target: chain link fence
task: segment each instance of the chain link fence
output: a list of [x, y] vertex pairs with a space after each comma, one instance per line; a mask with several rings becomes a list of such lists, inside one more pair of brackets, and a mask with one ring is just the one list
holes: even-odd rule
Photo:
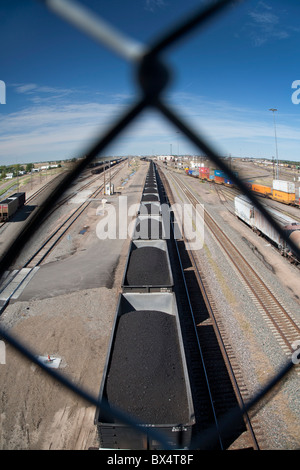
[[[81, 5], [70, 0], [37, 0], [44, 4], [44, 6], [107, 47], [131, 63], [136, 72], [137, 95], [135, 101], [111, 127], [107, 132], [100, 136], [97, 142], [87, 151], [79, 162], [56, 187], [43, 205], [36, 209], [36, 213], [24, 230], [9, 247], [1, 262], [0, 275], [4, 273], [9, 267], [39, 226], [52, 207], [88, 165], [99, 155], [130, 125], [134, 123], [144, 109], [153, 108], [158, 111], [184, 135], [219, 168], [225, 172], [234, 183], [251, 201], [290, 246], [296, 255], [300, 257], [299, 249], [281, 228], [255, 196], [218, 155], [212, 145], [208, 144], [204, 136], [194, 132], [179, 114], [173, 110], [171, 106], [164, 101], [164, 91], [170, 81], [170, 71], [162, 59], [162, 54], [167, 53], [170, 46], [174, 46], [194, 30], [201, 27], [232, 7], [238, 8], [240, 0], [222, 0], [211, 2], [205, 7], [201, 6], [176, 27], [162, 34], [159, 39], [148, 45], [144, 45], [124, 35]], [[17, 350], [23, 357], [37, 365], [53, 378], [58, 381], [70, 391], [96, 407], [101, 406], [102, 410], [120, 422], [132, 426], [132, 429], [142, 432], [139, 423], [121, 410], [113, 409], [105, 401], [99, 402], [97, 397], [92, 396], [88, 391], [76, 386], [70, 378], [40, 362], [30, 347], [4, 329], [0, 327], [0, 337]], [[220, 424], [224, 430], [229, 429], [242, 414], [247, 412], [261, 401], [291, 370], [295, 365], [291, 358], [260, 392], [255, 395], [243, 408], [234, 409], [224, 416]], [[205, 448], [208, 443], [212, 443], [218, 439], [216, 428], [212, 427], [192, 443], [191, 449]], [[165, 436], [148, 427], [147, 435], [159, 441], [163, 450], [170, 448]]]

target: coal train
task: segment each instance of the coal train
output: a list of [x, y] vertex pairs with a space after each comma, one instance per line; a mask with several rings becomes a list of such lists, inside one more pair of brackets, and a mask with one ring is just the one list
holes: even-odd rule
[[[161, 207], [163, 195], [161, 184], [158, 180], [155, 164], [151, 162], [146, 178], [129, 250], [116, 312], [107, 356], [98, 399], [105, 399], [109, 406], [115, 406], [143, 423], [140, 429], [146, 431], [150, 427], [164, 434], [170, 446], [188, 448], [191, 442], [192, 430], [195, 423], [193, 404], [175, 293], [167, 240], [164, 235]], [[98, 407], [95, 414], [95, 423], [97, 427], [101, 448], [116, 449], [152, 450], [161, 448], [161, 443], [142, 432], [138, 433], [129, 426], [108, 418]]]
[[[252, 230], [268, 239], [273, 244], [277, 247], [281, 254], [283, 256], [288, 258], [290, 262], [298, 265], [300, 261], [296, 254], [289, 245], [266, 219], [263, 215], [245, 195], [235, 197], [234, 201], [235, 213], [237, 217], [248, 225]], [[265, 209], [269, 212], [272, 217], [286, 234], [288, 239], [290, 239], [297, 247], [300, 251], [300, 224], [291, 218], [268, 206], [264, 205]]]
[[26, 197], [25, 192], [18, 192], [20, 193], [15, 193], [7, 198], [1, 201], [0, 202], [0, 221], [8, 221], [18, 210], [21, 207], [25, 204], [25, 201]]
[[100, 161], [96, 163], [91, 163], [88, 167], [88, 168], [92, 168], [91, 170], [91, 174], [99, 174], [103, 172], [105, 167], [105, 169], [106, 169], [114, 166], [122, 161], [121, 159], [117, 159], [119, 160], [107, 161]]

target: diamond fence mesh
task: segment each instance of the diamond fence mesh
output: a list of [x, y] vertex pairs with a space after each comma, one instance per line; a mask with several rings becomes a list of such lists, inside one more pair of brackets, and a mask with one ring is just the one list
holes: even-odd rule
[[[144, 109], [153, 108], [159, 112], [183, 134], [219, 168], [223, 171], [250, 200], [290, 246], [296, 255], [300, 258], [299, 250], [256, 197], [218, 155], [212, 145], [208, 144], [204, 136], [194, 132], [179, 114], [173, 110], [171, 106], [164, 101], [164, 91], [169, 82], [170, 72], [163, 60], [162, 55], [193, 31], [212, 21], [220, 14], [233, 7], [238, 8], [239, 0], [222, 0], [211, 2], [205, 7], [201, 6], [177, 26], [162, 34], [160, 38], [146, 46], [124, 35], [80, 4], [69, 0], [39, 0], [47, 8], [113, 51], [131, 63], [136, 72], [137, 95], [135, 101], [111, 127], [105, 134], [99, 136], [98, 140], [84, 155], [77, 164], [56, 187], [41, 207], [37, 208], [33, 218], [18, 237], [9, 247], [1, 262], [0, 276], [2, 275], [35, 232], [55, 203], [90, 163], [104, 151], [109, 144], [119, 137], [123, 130], [134, 123]], [[101, 402], [87, 391], [78, 386], [68, 377], [40, 362], [29, 347], [0, 326], [0, 336], [28, 360], [36, 364], [54, 379], [58, 381], [69, 390], [96, 407], [101, 406], [102, 410], [114, 416], [119, 422], [130, 425], [135, 430], [142, 432], [139, 422], [121, 410], [113, 409], [105, 401]], [[290, 360], [281, 369], [260, 392], [255, 395], [243, 408], [234, 409], [222, 418], [221, 426], [226, 430], [233, 426], [236, 419], [240, 419], [241, 413], [246, 413], [268, 394], [288, 374], [295, 364]], [[191, 449], [205, 448], [208, 442], [215, 442], [218, 438], [216, 428], [211, 429], [192, 442]], [[170, 449], [166, 437], [149, 427], [147, 431], [148, 436], [160, 442], [162, 449]]]

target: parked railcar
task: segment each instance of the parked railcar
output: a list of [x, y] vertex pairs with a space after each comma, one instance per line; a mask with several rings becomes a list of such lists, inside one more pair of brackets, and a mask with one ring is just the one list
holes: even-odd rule
[[[273, 187], [247, 182], [244, 183], [248, 189], [253, 191], [256, 195], [266, 197], [281, 203], [294, 206], [300, 208], [300, 187], [299, 190], [299, 197], [296, 195], [296, 191], [294, 183], [282, 180], [273, 180]], [[193, 170], [185, 169], [186, 174], [193, 177], [198, 177], [202, 180], [207, 180], [207, 181], [231, 187], [236, 187], [232, 180], [225, 175], [225, 173], [220, 170], [214, 170], [213, 174], [210, 174], [209, 168], [201, 167], [197, 176]], [[234, 172], [235, 176], [239, 176], [237, 172]]]
[[147, 293], [154, 292], [172, 292], [173, 288], [173, 279], [166, 240], [159, 239], [157, 240], [150, 240], [132, 240], [129, 251], [125, 270], [122, 283], [122, 288], [123, 292], [143, 292]]
[[[288, 258], [292, 262], [299, 264], [300, 260], [296, 257], [294, 252], [291, 249], [289, 245], [256, 207], [252, 203], [246, 196], [237, 196], [234, 201], [235, 205], [235, 212], [236, 216], [248, 225], [257, 233], [262, 235], [272, 242], [278, 249], [282, 255]], [[268, 207], [264, 205], [272, 217], [286, 234], [288, 238], [292, 240], [300, 250], [300, 224], [289, 217], [284, 215], [275, 209]]]
[[[114, 406], [137, 418], [143, 424], [140, 429], [145, 431], [150, 427], [165, 435], [171, 446], [189, 447], [191, 440], [193, 426], [195, 422], [193, 403], [176, 301], [174, 293], [125, 293], [120, 295], [99, 395], [100, 400], [105, 399], [110, 406]], [[96, 409], [95, 420], [102, 447], [114, 449], [154, 450], [160, 448], [160, 443], [151, 437], [147, 438], [145, 434], [136, 432], [130, 427], [106, 416], [100, 408]]]
[[18, 200], [18, 207], [22, 207], [25, 204], [26, 196], [25, 192], [19, 192], [17, 193], [12, 194], [14, 195], [9, 196], [9, 200], [11, 198], [17, 198]]
[[268, 197], [272, 195], [272, 192], [270, 187], [263, 185], [257, 184], [254, 184], [250, 185], [250, 187], [251, 190], [259, 195], [266, 197]]
[[18, 209], [24, 205], [25, 201], [25, 194], [26, 193], [22, 192], [20, 193], [16, 193], [0, 202], [0, 220], [2, 221], [6, 221], [10, 219], [17, 211]]

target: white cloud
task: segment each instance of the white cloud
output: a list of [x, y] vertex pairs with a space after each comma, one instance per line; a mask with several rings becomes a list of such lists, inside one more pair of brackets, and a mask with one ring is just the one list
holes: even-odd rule
[[[106, 97], [107, 103], [98, 103], [93, 101], [65, 103], [60, 101], [29, 106], [21, 111], [0, 116], [0, 163], [5, 164], [12, 162], [45, 161], [51, 159], [64, 159], [83, 155], [91, 146], [127, 108], [125, 95]], [[241, 149], [255, 156], [271, 156], [274, 151], [274, 132], [272, 116], [263, 115], [257, 110], [237, 106], [225, 101], [214, 101], [202, 96], [197, 96], [185, 92], [172, 95], [172, 108], [175, 102], [178, 112], [194, 131], [205, 137], [219, 153], [236, 155], [241, 153]], [[161, 116], [159, 112], [145, 110], [116, 140], [105, 152], [117, 155], [163, 153], [169, 153], [172, 145], [175, 155], [180, 147], [180, 153], [201, 153], [188, 139]], [[287, 149], [290, 157], [293, 144], [295, 148], [293, 156], [299, 158], [297, 152], [300, 140], [299, 120], [282, 115], [277, 117], [277, 128], [278, 142], [281, 150]]]
[[0, 117], [0, 162], [4, 164], [8, 160], [14, 161], [17, 157], [19, 161], [47, 160], [50, 152], [53, 158], [65, 159], [78, 154], [78, 149], [90, 144], [99, 132], [103, 131], [122, 109], [122, 105], [101, 104], [92, 102], [73, 104], [56, 104], [31, 106], [19, 112], [9, 114]]
[[36, 90], [37, 86], [36, 84], [26, 84], [22, 85], [15, 85], [16, 91], [21, 94], [24, 93], [33, 92], [31, 91]]
[[163, 0], [145, 0], [145, 9], [153, 12], [156, 8], [160, 8], [165, 6], [168, 4]]
[[264, 2], [260, 1], [256, 4], [256, 8], [248, 12], [250, 20], [246, 27], [255, 46], [261, 46], [271, 40], [280, 40], [288, 38], [294, 29], [289, 25], [284, 24], [284, 19], [286, 16], [286, 11], [277, 9], [275, 11], [272, 6]]

